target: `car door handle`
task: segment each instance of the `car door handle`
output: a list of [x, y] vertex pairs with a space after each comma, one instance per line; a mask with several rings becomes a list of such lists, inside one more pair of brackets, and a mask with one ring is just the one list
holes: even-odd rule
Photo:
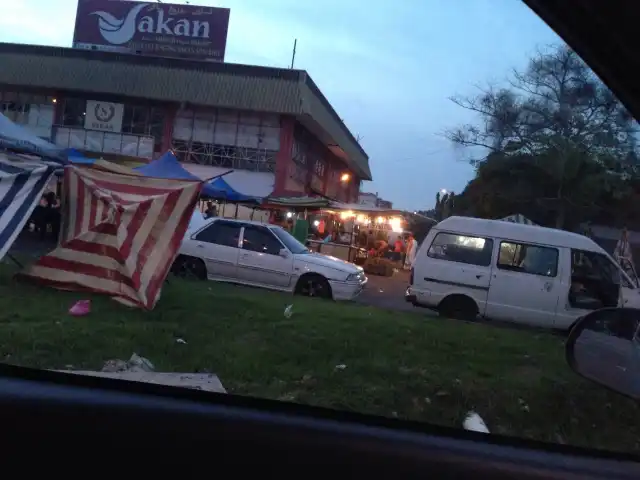
[[204, 248], [204, 245], [200, 243], [197, 243], [196, 246], [198, 248]]

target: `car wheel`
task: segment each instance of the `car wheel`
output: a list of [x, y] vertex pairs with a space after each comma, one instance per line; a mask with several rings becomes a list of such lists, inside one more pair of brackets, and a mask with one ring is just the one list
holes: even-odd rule
[[183, 256], [179, 256], [174, 263], [172, 267], [172, 271], [176, 276], [184, 278], [195, 278], [201, 280], [205, 280], [207, 277], [207, 271], [204, 262], [200, 259], [193, 257]]
[[330, 299], [332, 298], [331, 288], [329, 283], [323, 276], [313, 274], [311, 275], [305, 275], [299, 279], [298, 284], [297, 282], [295, 293], [300, 295]]
[[478, 309], [474, 300], [464, 295], [454, 295], [446, 298], [442, 301], [438, 307], [438, 311], [440, 316], [456, 320], [473, 321], [477, 319]]

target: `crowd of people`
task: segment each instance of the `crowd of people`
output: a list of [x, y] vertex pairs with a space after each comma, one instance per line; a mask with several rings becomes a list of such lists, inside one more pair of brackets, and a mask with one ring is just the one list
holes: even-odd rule
[[398, 235], [394, 241], [389, 243], [384, 240], [374, 240], [368, 244], [368, 253], [369, 257], [383, 257], [402, 264], [404, 269], [410, 269], [414, 260], [418, 245], [412, 233], [408, 232], [402, 235]]

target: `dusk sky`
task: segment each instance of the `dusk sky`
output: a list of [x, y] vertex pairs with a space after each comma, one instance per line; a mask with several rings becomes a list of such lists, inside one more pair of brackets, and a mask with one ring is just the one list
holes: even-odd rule
[[[436, 191], [443, 188], [460, 192], [474, 173], [464, 161], [465, 154], [454, 148], [440, 135], [445, 128], [474, 121], [474, 117], [447, 100], [454, 94], [472, 94], [476, 85], [502, 81], [513, 67], [522, 68], [536, 46], [559, 42], [558, 37], [522, 3], [515, 0], [323, 0], [315, 2], [295, 0], [194, 0], [188, 3], [231, 8], [226, 58], [228, 62], [284, 67], [289, 66], [294, 38], [299, 39], [295, 67], [307, 70], [353, 133], [361, 138], [362, 145], [369, 155], [374, 181], [363, 183], [363, 190], [378, 193], [397, 207], [411, 210], [432, 208]], [[0, 20], [0, 41], [65, 46], [71, 46], [76, 7], [76, 0], [12, 0], [5, 2]]]

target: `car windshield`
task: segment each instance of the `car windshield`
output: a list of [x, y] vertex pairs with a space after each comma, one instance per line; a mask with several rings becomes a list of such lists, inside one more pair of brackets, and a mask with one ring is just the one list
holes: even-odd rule
[[[322, 0], [203, 0], [150, 2], [99, 0], [6, 0], [0, 15], [0, 362], [53, 370], [96, 371], [121, 379], [125, 372], [151, 371], [193, 388], [194, 374], [218, 379], [194, 387], [458, 428], [486, 429], [490, 434], [619, 451], [640, 452], [639, 407], [622, 396], [576, 374], [565, 358], [565, 334], [589, 312], [622, 305], [640, 309], [640, 290], [630, 288], [617, 263], [635, 280], [640, 248], [640, 134], [636, 119], [578, 54], [522, 2], [509, 0]], [[625, 371], [640, 381], [638, 358]], [[609, 257], [590, 258], [587, 253], [603, 249]]]
[[282, 228], [276, 227], [271, 230], [286, 247], [290, 251], [294, 254], [304, 254], [309, 253], [308, 247], [306, 247], [288, 232]]

